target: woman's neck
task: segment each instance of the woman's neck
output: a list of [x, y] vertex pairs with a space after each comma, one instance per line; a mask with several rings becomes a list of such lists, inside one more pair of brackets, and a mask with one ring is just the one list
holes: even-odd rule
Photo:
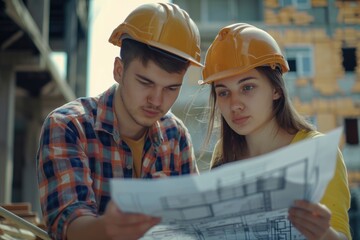
[[272, 124], [253, 134], [246, 136], [246, 140], [248, 149], [248, 157], [253, 157], [268, 153], [280, 148], [286, 146], [290, 144], [295, 135], [296, 134], [291, 134], [276, 124]]

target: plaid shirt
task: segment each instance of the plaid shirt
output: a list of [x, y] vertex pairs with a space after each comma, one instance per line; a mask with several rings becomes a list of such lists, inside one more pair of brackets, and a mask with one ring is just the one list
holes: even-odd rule
[[[41, 206], [50, 236], [55, 239], [66, 239], [66, 230], [70, 222], [79, 216], [88, 215], [96, 216], [103, 213], [110, 198], [110, 192], [109, 179], [114, 178], [131, 178], [133, 174], [133, 161], [130, 149], [125, 142], [121, 140], [117, 127], [117, 122], [113, 105], [113, 100], [116, 88], [116, 84], [102, 94], [94, 98], [80, 98], [65, 105], [53, 111], [46, 119], [43, 125], [37, 157], [38, 178]], [[141, 178], [151, 178], [154, 173], [164, 172], [167, 176], [196, 173], [196, 167], [192, 143], [187, 128], [183, 125], [182, 121], [169, 112], [150, 128], [144, 145]]]

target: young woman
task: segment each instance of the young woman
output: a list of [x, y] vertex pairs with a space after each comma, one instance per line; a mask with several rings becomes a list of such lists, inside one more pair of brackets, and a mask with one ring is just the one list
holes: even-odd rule
[[[292, 106], [284, 83], [283, 74], [290, 69], [276, 41], [266, 32], [254, 26], [243, 23], [238, 23], [222, 28], [207, 51], [202, 84], [211, 84], [209, 126], [205, 143], [210, 141], [216, 118], [220, 121], [221, 132], [212, 157], [210, 168], [214, 168], [224, 164], [265, 154], [295, 142], [321, 135], [322, 134], [314, 130], [313, 126], [301, 117]], [[336, 173], [327, 188], [320, 203], [311, 203], [304, 200], [295, 201], [294, 205], [289, 210], [288, 218], [295, 228], [308, 239], [351, 239], [349, 227], [348, 211], [350, 204], [350, 195], [347, 180], [346, 168], [340, 150], [337, 159]]]

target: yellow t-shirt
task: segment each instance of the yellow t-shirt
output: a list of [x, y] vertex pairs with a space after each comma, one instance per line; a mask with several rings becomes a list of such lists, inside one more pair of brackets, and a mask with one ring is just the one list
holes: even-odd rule
[[[332, 214], [331, 220], [330, 224], [336, 231], [344, 233], [349, 240], [353, 239], [352, 238], [350, 232], [348, 211], [350, 207], [350, 194], [348, 184], [348, 180], [346, 167], [343, 158], [342, 154], [340, 150], [338, 150], [337, 160], [336, 171], [333, 178], [329, 183], [323, 197], [320, 202], [325, 205], [331, 210]], [[307, 131], [299, 131], [292, 140], [291, 144], [305, 139], [310, 138], [316, 137], [324, 135], [319, 132], [315, 131], [305, 132]], [[213, 165], [214, 161], [220, 153], [221, 141], [218, 141], [215, 146], [210, 165], [210, 167]]]
[[143, 150], [145, 141], [145, 137], [147, 136], [147, 131], [146, 131], [143, 136], [139, 139], [138, 140], [134, 140], [130, 138], [123, 136], [121, 136], [122, 140], [125, 141], [131, 150], [133, 158], [133, 177], [138, 178], [140, 178], [141, 177], [142, 161]]
[[[349, 240], [352, 239], [350, 232], [348, 211], [350, 207], [350, 194], [348, 184], [348, 179], [346, 167], [344, 161], [342, 154], [340, 150], [338, 150], [337, 159], [336, 170], [334, 176], [328, 185], [323, 197], [320, 202], [325, 205], [331, 210], [332, 214], [331, 220], [330, 224], [336, 231], [344, 233]], [[307, 138], [311, 138], [321, 136], [322, 134], [316, 131], [307, 132], [305, 131], [299, 131], [295, 136], [291, 143], [294, 143], [303, 140]]]

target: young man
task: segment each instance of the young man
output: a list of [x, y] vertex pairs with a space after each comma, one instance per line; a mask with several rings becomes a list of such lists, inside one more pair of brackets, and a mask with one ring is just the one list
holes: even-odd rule
[[110, 198], [109, 182], [111, 178], [147, 178], [196, 173], [197, 171], [191, 140], [187, 129], [180, 120], [169, 111], [178, 96], [186, 70], [190, 64], [200, 66], [200, 38], [198, 29], [185, 11], [173, 4], [145, 4], [135, 9], [113, 32], [109, 41], [121, 48], [120, 58], [115, 58], [113, 73], [116, 84], [97, 97], [77, 99], [53, 111], [46, 119], [43, 126], [37, 158], [41, 206], [50, 236], [55, 239], [137, 239], [144, 235], [150, 228], [159, 223], [160, 219], [140, 214], [125, 213], [118, 209]]

